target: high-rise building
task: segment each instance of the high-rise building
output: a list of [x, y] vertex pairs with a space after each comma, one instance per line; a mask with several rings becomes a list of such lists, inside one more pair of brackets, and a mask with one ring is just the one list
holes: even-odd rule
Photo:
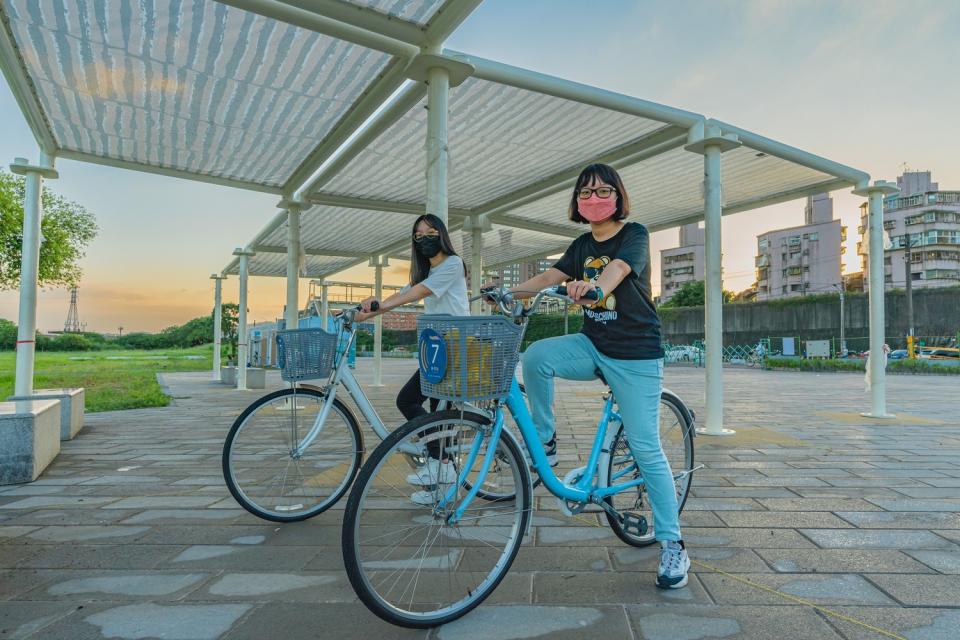
[[704, 231], [696, 222], [679, 227], [679, 247], [661, 250], [661, 284], [660, 303], [665, 302], [671, 298], [684, 283], [691, 281], [701, 281], [705, 279], [705, 238]]
[[[557, 260], [546, 258], [507, 265], [493, 270], [484, 270], [485, 281], [490, 282], [496, 282], [505, 287], [514, 287], [524, 281], [549, 269]], [[468, 286], [470, 284], [468, 275]]]
[[[911, 246], [909, 271], [913, 287], [918, 288], [951, 286], [960, 284], [960, 191], [940, 191], [929, 171], [905, 173], [896, 179], [900, 193], [885, 200], [883, 229], [889, 238], [889, 245], [884, 254], [884, 280], [886, 289], [905, 288], [908, 270], [906, 260], [907, 245]], [[866, 238], [867, 210], [865, 204], [861, 209], [860, 241], [857, 246], [864, 274], [864, 290], [869, 287], [868, 243]]]
[[817, 293], [824, 293], [838, 290], [841, 285], [843, 243], [846, 239], [846, 229], [839, 220], [833, 219], [833, 202], [827, 193], [809, 196], [805, 208], [805, 225], [771, 231], [758, 236], [758, 249], [756, 258], [757, 278], [756, 284], [758, 301]]

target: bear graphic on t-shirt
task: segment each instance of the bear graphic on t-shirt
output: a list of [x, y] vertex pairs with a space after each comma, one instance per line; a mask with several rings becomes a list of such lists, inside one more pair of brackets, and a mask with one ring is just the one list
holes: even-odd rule
[[[595, 258], [591, 256], [586, 259], [584, 263], [584, 282], [596, 283], [602, 274], [604, 269], [611, 261], [609, 257], [605, 256]], [[604, 294], [604, 297], [589, 307], [590, 309], [601, 310], [614, 310], [616, 307], [616, 299], [612, 292]]]

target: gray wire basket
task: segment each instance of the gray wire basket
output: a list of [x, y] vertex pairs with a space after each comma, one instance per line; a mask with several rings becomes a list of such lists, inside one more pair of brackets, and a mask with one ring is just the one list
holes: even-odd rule
[[311, 379], [321, 379], [329, 377], [337, 352], [338, 334], [328, 332], [318, 328], [308, 328], [306, 329], [285, 330], [277, 333], [278, 362], [283, 380], [292, 382]]
[[430, 383], [422, 374], [420, 378], [422, 392], [425, 396], [445, 400], [471, 402], [503, 398], [508, 394], [518, 360], [523, 328], [503, 316], [472, 316], [422, 315], [417, 319], [418, 335], [426, 329], [432, 329], [442, 336], [446, 346], [447, 358], [445, 376], [437, 383]]

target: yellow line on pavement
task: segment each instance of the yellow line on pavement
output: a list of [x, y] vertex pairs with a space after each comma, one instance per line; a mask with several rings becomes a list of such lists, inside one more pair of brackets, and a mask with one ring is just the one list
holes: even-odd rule
[[[777, 595], [783, 598], [812, 608], [827, 615], [855, 624], [887, 637], [899, 640], [908, 640], [904, 637], [894, 632], [883, 629], [804, 599], [791, 595], [757, 582], [729, 573], [718, 568], [698, 560], [691, 560], [691, 563], [752, 587]], [[603, 526], [578, 516], [573, 516], [575, 519], [595, 527]]]

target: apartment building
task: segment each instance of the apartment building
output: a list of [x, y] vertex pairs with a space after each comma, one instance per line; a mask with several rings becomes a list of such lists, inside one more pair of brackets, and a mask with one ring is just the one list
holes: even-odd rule
[[697, 222], [679, 227], [679, 246], [672, 248], [661, 250], [661, 282], [660, 303], [664, 303], [671, 298], [684, 283], [691, 281], [705, 280], [705, 242], [704, 229], [700, 228]]

